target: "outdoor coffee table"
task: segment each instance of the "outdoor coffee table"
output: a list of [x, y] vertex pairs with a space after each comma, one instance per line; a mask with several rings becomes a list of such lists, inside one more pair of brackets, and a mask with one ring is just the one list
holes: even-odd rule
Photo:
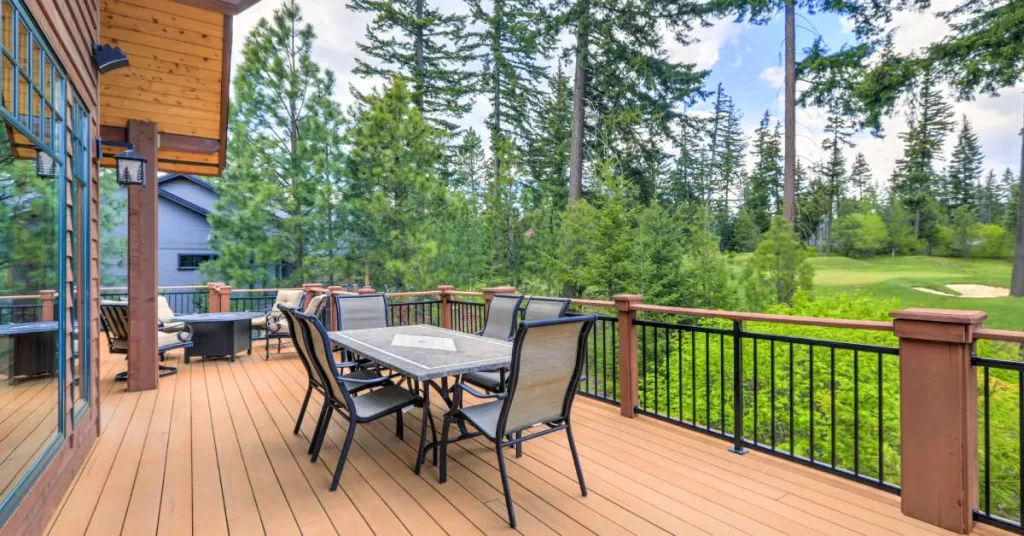
[[193, 346], [185, 349], [185, 363], [189, 364], [192, 356], [207, 358], [226, 358], [233, 362], [237, 353], [246, 350], [250, 356], [252, 352], [252, 338], [251, 319], [265, 317], [263, 312], [232, 312], [228, 313], [206, 313], [174, 316], [174, 321], [187, 323], [191, 329]]
[[[430, 390], [437, 391], [449, 408], [453, 405], [447, 379], [469, 373], [509, 367], [511, 363], [512, 343], [427, 325], [413, 325], [370, 329], [329, 332], [332, 342], [381, 366], [399, 373], [410, 380], [415, 380], [422, 384], [423, 412], [415, 471], [419, 474], [427, 449], [433, 449], [435, 466], [438, 448], [436, 439], [428, 445], [425, 436], [428, 422], [436, 435], [430, 412]], [[457, 440], [475, 436], [462, 428], [462, 433]]]
[[39, 322], [17, 323], [0, 325], [0, 337], [11, 337], [13, 341], [13, 353], [11, 357], [7, 373], [10, 383], [15, 384], [23, 377], [47, 374], [52, 374], [56, 372], [56, 351], [58, 323], [54, 321], [43, 321]]

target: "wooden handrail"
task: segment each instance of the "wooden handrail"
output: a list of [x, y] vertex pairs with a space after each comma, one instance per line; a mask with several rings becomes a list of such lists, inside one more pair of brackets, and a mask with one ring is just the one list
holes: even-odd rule
[[0, 299], [40, 299], [42, 294], [31, 294], [29, 295], [16, 295], [0, 296]]
[[737, 312], [733, 311], [700, 309], [646, 304], [637, 304], [634, 308], [640, 311], [687, 316], [711, 318], [720, 318], [735, 321], [777, 323], [803, 325], [831, 328], [842, 328], [893, 332], [893, 325], [891, 321], [878, 321], [820, 318], [816, 317], [777, 315], [771, 314]]
[[1024, 344], [1024, 332], [1018, 331], [980, 328], [974, 331], [974, 335], [976, 339], [982, 339], [1009, 342], [1020, 343]]
[[423, 296], [428, 296], [439, 295], [441, 291], [435, 290], [430, 291], [415, 291], [399, 292], [385, 293], [386, 296], [390, 298], [410, 297]]

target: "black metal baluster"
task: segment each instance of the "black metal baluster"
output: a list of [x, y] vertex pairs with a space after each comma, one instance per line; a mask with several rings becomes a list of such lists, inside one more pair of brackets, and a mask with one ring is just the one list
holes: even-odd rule
[[809, 435], [810, 439], [809, 444], [809, 458], [813, 464], [815, 460], [815, 390], [814, 367], [814, 345], [808, 345], [809, 355], [809, 391], [810, 395], [809, 406]]
[[664, 346], [666, 357], [666, 367], [665, 390], [666, 396], [665, 413], [667, 417], [671, 417], [671, 389], [670, 385], [671, 375], [671, 356], [670, 337], [671, 333], [669, 329], [665, 329], [664, 332], [665, 337]]
[[719, 407], [720, 413], [719, 428], [724, 435], [726, 429], [725, 422], [725, 392], [724, 371], [725, 367], [724, 350], [724, 335], [720, 333], [719, 336], [719, 345], [720, 349], [719, 354], [719, 390], [720, 400]]
[[878, 478], [879, 482], [884, 482], [884, 441], [883, 404], [883, 358], [882, 353], [878, 352], [878, 412], [877, 416], [878, 424]]
[[642, 363], [642, 369], [643, 373], [641, 382], [643, 383], [643, 407], [646, 411], [647, 407], [647, 397], [648, 397], [646, 381], [647, 363], [646, 338], [647, 327], [644, 324], [641, 328], [641, 348], [640, 352]]
[[[616, 366], [619, 353], [620, 352], [616, 351], [613, 354], [613, 373], [611, 374], [612, 380], [612, 390], [613, 396], [616, 400], [620, 400], [622, 396], [618, 396], [618, 367]], [[616, 321], [616, 329], [613, 330], [611, 334], [612, 342], [612, 347], [616, 349], [618, 345], [617, 340], [618, 323]]]
[[791, 341], [789, 344], [789, 405], [789, 448], [790, 454], [795, 454], [795, 449], [794, 435], [795, 431], [794, 388], [794, 345]]
[[991, 507], [991, 470], [990, 417], [990, 368], [985, 365], [983, 374], [984, 386], [983, 392], [984, 416], [984, 436], [985, 440], [984, 463], [985, 469], [984, 488], [985, 510], [990, 515], [993, 513]]
[[759, 414], [758, 416], [759, 408], [758, 404], [759, 388], [759, 383], [758, 376], [759, 372], [758, 357], [758, 340], [752, 337], [753, 357], [753, 444], [756, 445], [759, 443], [759, 429], [758, 424]]
[[691, 404], [692, 408], [691, 413], [692, 424], [697, 425], [697, 408], [696, 404], [697, 398], [696, 383], [697, 379], [696, 364], [696, 344], [695, 346], [696, 335], [696, 331], [691, 331], [691, 391], [692, 389]]
[[733, 404], [734, 420], [733, 424], [734, 444], [731, 450], [735, 453], [740, 454], [745, 454], [746, 450], [743, 445], [743, 405], [742, 382], [742, 353], [743, 328], [741, 321], [733, 321]]
[[709, 332], [705, 332], [705, 416], [705, 428], [710, 430], [711, 426], [710, 415], [711, 386], [710, 381], [710, 336]]
[[831, 464], [832, 468], [836, 468], [836, 382], [835, 349], [833, 346], [830, 350], [830, 442], [830, 450]]
[[654, 380], [655, 402], [654, 414], [660, 414], [660, 392], [659, 367], [660, 355], [658, 351], [658, 327], [652, 327], [652, 333], [654, 344], [653, 354], [654, 356]]
[[771, 356], [770, 362], [771, 368], [770, 373], [771, 391], [771, 447], [774, 452], [776, 445], [776, 379], [775, 346], [775, 342], [773, 339], [770, 344]]
[[602, 340], [602, 382], [601, 380], [602, 395], [608, 399], [607, 386], [608, 366], [607, 351], [608, 353], [607, 336], [608, 321], [601, 319], [602, 330], [601, 334]]
[[860, 421], [859, 406], [859, 354], [858, 350], [854, 349], [854, 376], [853, 380], [854, 394], [853, 408], [854, 414], [854, 474], [860, 476], [859, 465], [859, 425]]
[[677, 355], [679, 364], [678, 369], [678, 375], [677, 379], [679, 399], [678, 404], [679, 421], [685, 421], [683, 413], [684, 397], [684, 393], [685, 393], [683, 384], [684, 370], [683, 347], [682, 336], [683, 330], [677, 330]]

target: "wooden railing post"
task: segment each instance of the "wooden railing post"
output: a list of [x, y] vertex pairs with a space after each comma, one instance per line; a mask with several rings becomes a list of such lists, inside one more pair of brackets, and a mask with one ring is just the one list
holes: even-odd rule
[[221, 312], [220, 309], [220, 298], [219, 287], [223, 285], [223, 283], [216, 282], [212, 282], [207, 284], [208, 292], [208, 312], [213, 313]]
[[452, 319], [451, 296], [448, 291], [454, 290], [454, 286], [450, 285], [439, 285], [438, 288], [439, 293], [441, 317], [441, 327], [447, 329], [452, 329]]
[[618, 312], [620, 411], [622, 416], [631, 418], [635, 416], [635, 412], [638, 401], [638, 387], [637, 332], [634, 322], [636, 315], [635, 306], [641, 302], [642, 296], [634, 294], [619, 294], [612, 297]]
[[55, 321], [54, 306], [56, 291], [52, 290], [42, 290], [38, 292], [41, 302], [41, 314], [40, 321]]
[[329, 324], [328, 329], [333, 331], [337, 329], [338, 323], [338, 311], [334, 297], [336, 293], [340, 293], [342, 290], [342, 286], [328, 286], [328, 298], [329, 302], [328, 306], [329, 314]]
[[219, 294], [218, 299], [218, 312], [231, 312], [231, 295], [232, 287], [229, 285], [222, 285], [217, 288]]
[[901, 495], [902, 511], [906, 515], [958, 533], [969, 533], [973, 527], [973, 509], [978, 503], [977, 377], [970, 363], [975, 330], [980, 328], [986, 316], [985, 312], [912, 308], [893, 312], [895, 334], [899, 337], [900, 378], [901, 474]]

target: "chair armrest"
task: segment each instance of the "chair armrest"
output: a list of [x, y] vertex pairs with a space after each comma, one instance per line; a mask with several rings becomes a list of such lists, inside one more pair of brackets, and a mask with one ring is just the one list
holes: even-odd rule
[[342, 381], [348, 383], [353, 383], [363, 385], [365, 386], [379, 384], [388, 384], [392, 383], [390, 376], [381, 376], [381, 377], [365, 379], [344, 378], [340, 378], [336, 377], [337, 381]]
[[178, 339], [182, 342], [190, 342], [193, 337], [193, 333], [192, 326], [186, 323], [182, 331], [177, 332]]
[[482, 399], [503, 399], [507, 397], [507, 393], [498, 393], [488, 394], [478, 391], [469, 384], [462, 382], [455, 384], [454, 388], [457, 400], [461, 401], [461, 392], [466, 391], [473, 395], [474, 397]]

